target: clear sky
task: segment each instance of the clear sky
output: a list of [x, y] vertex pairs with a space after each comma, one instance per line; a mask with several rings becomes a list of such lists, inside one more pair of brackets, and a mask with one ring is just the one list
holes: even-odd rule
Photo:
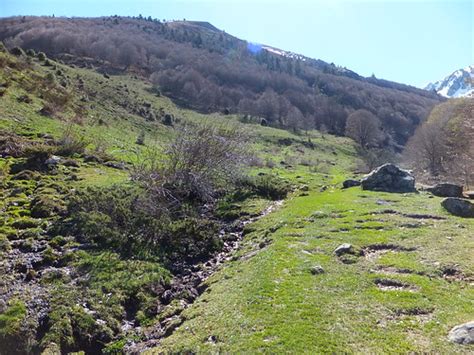
[[120, 15], [141, 15], [162, 19], [181, 19], [209, 21], [217, 27], [242, 39], [273, 46], [344, 66], [365, 76], [374, 74], [378, 77], [418, 86], [443, 78], [455, 70], [474, 63], [474, 0], [325, 0], [239, 0], [80, 0], [0, 0], [0, 17], [19, 15], [89, 16]]

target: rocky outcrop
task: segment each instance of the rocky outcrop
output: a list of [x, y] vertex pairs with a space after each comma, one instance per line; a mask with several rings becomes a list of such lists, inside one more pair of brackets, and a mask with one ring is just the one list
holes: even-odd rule
[[441, 197], [456, 197], [460, 198], [463, 197], [463, 187], [455, 184], [447, 183], [440, 183], [432, 187], [425, 189], [428, 191], [432, 193], [433, 195]]
[[456, 216], [468, 218], [474, 218], [474, 204], [467, 200], [459, 198], [448, 197], [442, 201], [441, 205], [450, 213]]
[[415, 178], [409, 171], [404, 170], [393, 164], [385, 164], [373, 170], [373, 171], [361, 180], [362, 189], [367, 190], [391, 192], [399, 193], [414, 192], [416, 191], [415, 186]]
[[449, 333], [448, 338], [451, 342], [454, 342], [460, 344], [474, 344], [474, 321], [471, 321], [454, 327]]

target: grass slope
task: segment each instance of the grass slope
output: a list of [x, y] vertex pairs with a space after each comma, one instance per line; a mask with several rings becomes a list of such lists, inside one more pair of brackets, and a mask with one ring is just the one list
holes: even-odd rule
[[[474, 290], [473, 285], [474, 265], [472, 261], [474, 221], [450, 216], [440, 208], [440, 199], [426, 194], [392, 194], [363, 191], [358, 188], [340, 190], [341, 173], [336, 172], [323, 181], [317, 174], [305, 179], [313, 185], [330, 182], [331, 187], [323, 192], [313, 188], [307, 196], [295, 196], [285, 202], [282, 208], [254, 224], [246, 238], [246, 246], [239, 253], [237, 261], [232, 262], [208, 281], [209, 287], [205, 294], [183, 314], [185, 321], [177, 331], [149, 353], [175, 352], [224, 353], [246, 352], [293, 353], [464, 353], [474, 351], [474, 347], [457, 345], [447, 342], [447, 333], [453, 326], [474, 319]], [[334, 253], [335, 248], [342, 243], [351, 243], [357, 252], [363, 250], [365, 255], [344, 255], [338, 258]], [[400, 281], [400, 287], [377, 287], [380, 279]], [[272, 242], [262, 249], [256, 248], [258, 241], [268, 239]], [[310, 270], [317, 265], [323, 266], [324, 274], [313, 274]]]
[[[158, 280], [170, 280], [171, 274], [159, 261], [125, 259], [111, 251], [82, 249], [80, 243], [68, 236], [51, 234], [49, 227], [59, 218], [69, 194], [78, 189], [93, 186], [109, 186], [128, 183], [128, 172], [85, 159], [84, 155], [75, 154], [61, 159], [73, 159], [75, 166], [60, 165], [54, 172], [44, 171], [18, 176], [10, 168], [26, 161], [24, 156], [0, 158], [0, 250], [1, 296], [6, 302], [0, 308], [0, 355], [47, 349], [54, 352], [59, 347], [64, 351], [98, 351], [97, 341], [113, 352], [125, 345], [127, 337], [137, 339], [133, 333], [127, 335], [122, 330], [127, 304], [132, 298], [140, 302], [134, 318], [136, 324], [151, 326], [158, 320], [146, 316], [143, 311], [155, 301], [149, 290]], [[250, 174], [265, 172], [279, 175], [296, 187], [308, 185], [311, 176], [321, 176], [311, 188], [322, 188], [321, 182], [331, 169], [349, 169], [354, 154], [350, 140], [329, 136], [323, 137], [316, 131], [303, 136], [251, 123], [242, 123], [240, 116], [204, 115], [178, 108], [167, 97], [157, 97], [146, 83], [127, 75], [107, 78], [91, 70], [74, 68], [52, 61], [47, 65], [36, 58], [17, 58], [0, 51], [0, 138], [10, 137], [20, 145], [44, 146], [49, 139], [60, 140], [68, 130], [87, 141], [85, 154], [105, 156], [112, 160], [132, 164], [140, 152], [154, 146], [160, 147], [174, 135], [174, 128], [161, 123], [160, 116], [162, 112], [173, 115], [177, 125], [190, 122], [228, 123], [237, 125], [248, 132], [250, 147], [256, 158]], [[39, 112], [47, 102], [43, 86], [45, 78], [56, 76], [53, 90], [63, 81], [71, 99], [54, 116], [44, 116]], [[270, 201], [262, 198], [252, 198], [231, 205], [233, 215], [256, 215], [264, 209]], [[35, 216], [35, 201], [42, 201], [41, 206], [52, 213], [45, 216]], [[48, 307], [48, 318], [38, 319], [37, 307]], [[145, 148], [134, 143], [141, 131], [145, 132]], [[19, 343], [3, 342], [6, 338], [23, 340]], [[149, 111], [158, 117], [150, 119]], [[35, 333], [41, 326], [41, 335]]]

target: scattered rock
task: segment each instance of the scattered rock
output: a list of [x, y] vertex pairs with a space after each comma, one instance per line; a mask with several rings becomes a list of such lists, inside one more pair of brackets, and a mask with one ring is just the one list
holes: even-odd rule
[[334, 251], [334, 253], [338, 256], [348, 253], [350, 253], [353, 251], [352, 246], [352, 245], [348, 243], [345, 243], [337, 247]]
[[465, 197], [469, 198], [470, 199], [474, 199], [474, 191], [465, 191], [464, 193]]
[[11, 178], [13, 180], [36, 180], [39, 176], [39, 174], [30, 170], [23, 170], [18, 173]]
[[440, 183], [432, 187], [427, 189], [427, 191], [431, 192], [433, 195], [441, 197], [459, 197], [457, 198], [463, 197], [463, 187], [461, 186], [449, 183]]
[[353, 187], [362, 185], [361, 184], [360, 180], [348, 179], [343, 182], [343, 187], [344, 189]]
[[94, 155], [84, 155], [84, 157], [83, 157], [85, 162], [92, 162], [101, 163], [102, 161], [102, 159]]
[[62, 165], [69, 167], [79, 167], [79, 163], [76, 160], [72, 159], [67, 159], [62, 162]]
[[45, 165], [49, 167], [53, 167], [58, 165], [61, 160], [61, 158], [59, 156], [53, 155], [52, 156], [48, 158], [45, 162]]
[[117, 162], [109, 161], [103, 164], [105, 165], [105, 166], [116, 169], [123, 170], [125, 169], [125, 164], [122, 162]]
[[473, 204], [467, 200], [459, 198], [448, 197], [443, 200], [441, 204], [448, 212], [456, 216], [468, 218], [474, 218], [474, 204]]
[[448, 338], [451, 342], [454, 342], [460, 344], [473, 344], [474, 342], [474, 321], [471, 321], [454, 327], [449, 333]]
[[415, 287], [407, 284], [398, 280], [392, 279], [378, 278], [374, 280], [374, 281], [378, 288], [383, 291], [400, 291], [402, 290], [409, 291], [413, 292], [419, 290]]
[[373, 171], [361, 180], [362, 189], [367, 190], [403, 193], [416, 191], [415, 186], [415, 178], [409, 171], [404, 170], [393, 164], [385, 164], [373, 170]]
[[325, 271], [321, 265], [316, 265], [312, 267], [311, 270], [310, 270], [313, 275], [321, 274], [325, 272]]

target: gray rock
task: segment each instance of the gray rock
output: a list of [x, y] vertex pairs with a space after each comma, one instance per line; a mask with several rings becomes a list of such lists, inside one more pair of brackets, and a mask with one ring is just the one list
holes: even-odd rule
[[358, 186], [362, 185], [361, 184], [361, 182], [357, 180], [352, 179], [348, 179], [343, 182], [343, 187], [344, 189], [347, 188]]
[[50, 166], [54, 166], [58, 165], [61, 160], [61, 158], [59, 156], [53, 155], [45, 161], [45, 165]]
[[311, 270], [310, 270], [313, 275], [321, 274], [325, 272], [325, 271], [321, 265], [316, 265], [312, 267]]
[[103, 164], [108, 167], [117, 169], [121, 170], [125, 170], [125, 164], [123, 162], [119, 162], [109, 161]]
[[448, 197], [443, 200], [441, 204], [448, 212], [456, 216], [468, 218], [474, 218], [474, 204], [467, 200], [459, 198]]
[[415, 186], [415, 178], [409, 171], [404, 170], [393, 164], [384, 164], [371, 172], [361, 180], [361, 185], [363, 190], [367, 190], [391, 192], [403, 193], [416, 191]]
[[463, 187], [461, 186], [449, 183], [440, 183], [432, 187], [428, 188], [427, 191], [431, 192], [433, 195], [441, 197], [463, 197]]
[[454, 327], [449, 333], [448, 338], [451, 342], [454, 342], [460, 344], [473, 344], [474, 342], [474, 321], [471, 321]]
[[474, 199], [474, 191], [467, 191], [465, 192], [464, 193], [464, 194], [467, 198], [472, 199]]
[[334, 251], [334, 253], [338, 256], [348, 253], [351, 253], [352, 251], [352, 245], [348, 243], [345, 243], [337, 247]]

